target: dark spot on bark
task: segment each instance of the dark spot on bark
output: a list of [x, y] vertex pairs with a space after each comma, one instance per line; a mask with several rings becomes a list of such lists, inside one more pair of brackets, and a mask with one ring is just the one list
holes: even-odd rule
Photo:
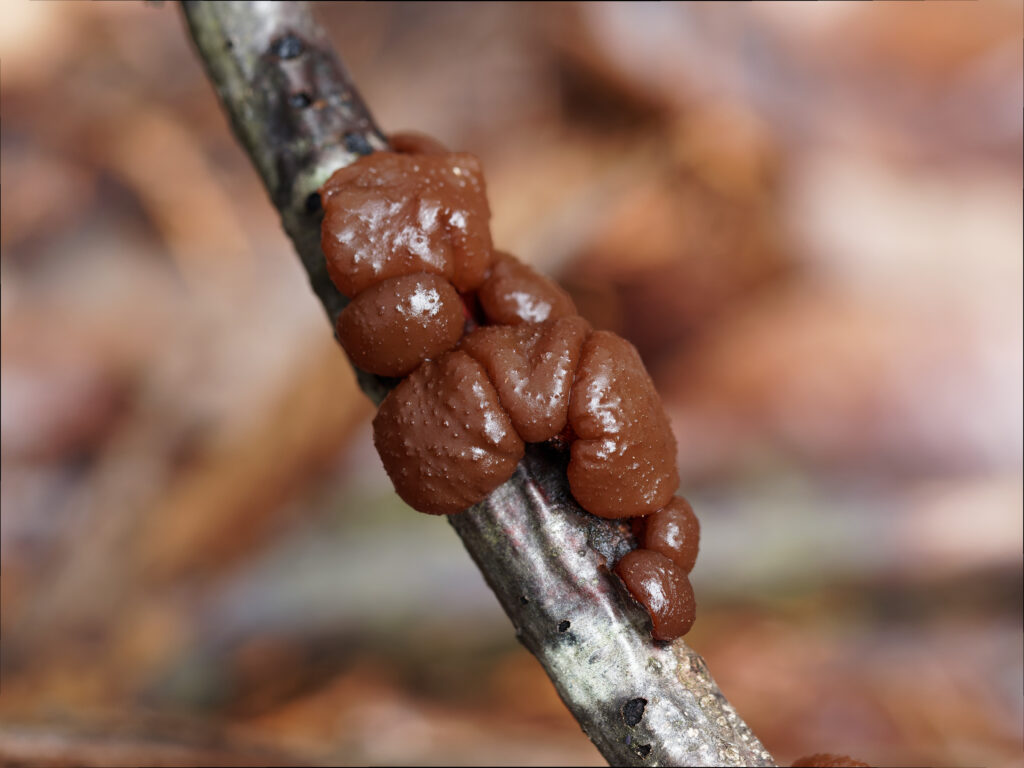
[[564, 633], [570, 628], [571, 624], [569, 620], [564, 620], [559, 623], [558, 627], [558, 631]]
[[519, 598], [521, 605], [525, 605], [529, 604], [530, 600], [527, 596], [524, 595]]
[[308, 107], [312, 102], [310, 96], [304, 92], [300, 92], [291, 95], [289, 98], [289, 103], [293, 108], [300, 109]]
[[622, 708], [622, 717], [627, 726], [634, 727], [639, 724], [643, 717], [647, 703], [646, 699], [638, 697], [626, 702]]
[[641, 758], [646, 758], [650, 754], [651, 750], [651, 744], [638, 744], [634, 749], [635, 753]]
[[270, 51], [273, 55], [283, 60], [293, 59], [302, 54], [304, 50], [304, 46], [302, 40], [296, 35], [292, 33], [288, 33], [271, 42]]
[[305, 201], [305, 208], [306, 212], [312, 215], [317, 213], [321, 210], [322, 206], [321, 198], [319, 192], [314, 192], [309, 194]]
[[354, 132], [349, 132], [344, 135], [344, 142], [347, 149], [352, 152], [361, 155], [368, 155], [373, 152], [373, 148], [362, 134]]

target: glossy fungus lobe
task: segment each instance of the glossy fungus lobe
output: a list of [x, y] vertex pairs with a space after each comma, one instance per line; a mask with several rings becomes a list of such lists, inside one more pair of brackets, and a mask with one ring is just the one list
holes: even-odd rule
[[598, 330], [584, 344], [570, 400], [569, 422], [578, 438], [571, 446], [571, 457], [567, 472], [572, 493], [584, 509], [600, 517], [621, 518], [648, 514], [666, 505], [678, 487], [679, 481], [675, 462], [676, 443], [656, 390], [636, 350], [630, 343], [613, 333]]
[[524, 452], [524, 444], [514, 429], [481, 365], [464, 352], [456, 350], [445, 355], [438, 361], [427, 361], [396, 386], [383, 401], [373, 423], [374, 441], [385, 468], [399, 495], [413, 508], [429, 514], [447, 514], [459, 512], [481, 500], [512, 475]]
[[699, 522], [690, 505], [684, 498], [676, 496], [664, 507], [646, 517], [646, 522], [643, 540], [644, 548], [659, 552], [675, 562], [688, 574], [693, 569], [699, 550], [700, 527]]
[[[564, 289], [510, 255], [492, 252], [485, 184], [478, 160], [470, 154], [451, 153], [430, 136], [409, 132], [390, 136], [391, 152], [375, 152], [363, 133], [349, 131], [342, 138], [348, 150], [365, 156], [334, 173], [304, 204], [309, 216], [323, 215], [321, 242], [329, 277], [350, 302], [338, 317], [337, 335], [355, 365], [372, 374], [401, 379], [383, 401], [373, 422], [375, 446], [398, 495], [416, 510], [431, 514], [455, 514], [481, 501], [513, 475], [528, 443], [557, 439], [571, 451], [567, 474], [571, 491], [584, 510], [605, 518], [633, 518], [633, 532], [645, 547], [626, 554], [614, 568], [633, 597], [649, 611], [656, 640], [671, 640], [688, 632], [694, 620], [695, 604], [688, 576], [697, 556], [700, 527], [687, 501], [672, 498], [678, 486], [675, 440], [656, 390], [634, 346], [612, 332], [593, 332]], [[648, 700], [637, 696], [622, 704], [623, 722], [633, 729], [644, 719]], [[564, 642], [577, 642], [567, 618], [555, 625]], [[308, 93], [293, 94], [291, 104], [297, 109], [314, 106]], [[653, 747], [635, 740], [631, 750], [645, 760]], [[297, 52], [279, 46], [281, 57], [301, 55]]]
[[512, 325], [523, 323], [534, 323], [575, 315], [576, 308], [569, 294], [552, 280], [508, 254], [497, 252], [495, 256], [495, 262], [489, 275], [479, 290], [479, 299], [488, 321], [493, 324]]
[[651, 616], [653, 627], [652, 637], [659, 640], [673, 640], [686, 634], [693, 624], [695, 617], [695, 604], [693, 592], [687, 574], [675, 563], [659, 553], [644, 549], [628, 552], [616, 565], [615, 572], [623, 581], [633, 598], [643, 605]]
[[854, 759], [850, 757], [825, 753], [819, 753], [798, 759], [792, 764], [793, 768], [868, 768], [868, 764]]
[[434, 154], [404, 154], [377, 151], [335, 172], [321, 189], [325, 211], [321, 242], [331, 279], [342, 293], [351, 298], [383, 279], [422, 272], [440, 275], [450, 279], [460, 293], [476, 289], [483, 281], [492, 260], [489, 224], [490, 213], [479, 163], [474, 156], [462, 153]]
[[393, 377], [404, 376], [424, 360], [434, 358], [454, 347], [462, 335], [465, 322], [462, 302], [454, 287], [445, 279], [436, 275], [422, 273], [386, 279], [363, 291], [343, 310], [338, 321], [338, 337], [355, 365], [373, 374]]
[[570, 391], [584, 340], [590, 329], [587, 322], [578, 315], [538, 324], [511, 326], [485, 326], [477, 328], [464, 339], [460, 347], [483, 365], [496, 389], [502, 406], [507, 411], [518, 434], [527, 442], [541, 442], [559, 434], [567, 423]]

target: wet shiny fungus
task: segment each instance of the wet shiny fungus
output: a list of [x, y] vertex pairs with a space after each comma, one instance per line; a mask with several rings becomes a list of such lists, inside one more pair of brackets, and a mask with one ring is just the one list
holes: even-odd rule
[[420, 273], [386, 279], [362, 292], [343, 310], [338, 321], [338, 336], [347, 353], [359, 368], [378, 375], [396, 377], [406, 375], [424, 360], [434, 358], [454, 347], [462, 336], [464, 325], [463, 305], [458, 294], [448, 281], [436, 275]]
[[478, 288], [491, 264], [490, 217], [480, 165], [474, 156], [460, 153], [438, 155], [375, 152], [335, 172], [321, 189], [325, 211], [321, 242], [331, 279], [342, 293], [351, 298], [383, 279], [421, 272], [436, 274], [449, 278], [460, 293]]
[[643, 544], [644, 548], [659, 552], [675, 562], [688, 574], [695, 564], [699, 548], [700, 527], [699, 522], [690, 505], [684, 498], [676, 496], [666, 506], [646, 517]]
[[628, 552], [615, 567], [615, 572], [622, 580], [631, 594], [650, 614], [653, 625], [652, 635], [655, 639], [669, 641], [685, 635], [691, 627], [695, 618], [695, 603], [692, 588], [686, 573], [678, 565], [659, 553], [644, 549]]
[[630, 343], [610, 331], [593, 332], [584, 344], [570, 400], [569, 422], [578, 438], [572, 445], [568, 476], [573, 495], [586, 510], [601, 517], [622, 518], [648, 514], [667, 504], [678, 487], [679, 481], [675, 462], [676, 443], [656, 390], [636, 350]]
[[[373, 423], [375, 446], [399, 496], [416, 510], [431, 514], [453, 514], [481, 501], [514, 473], [527, 443], [557, 439], [571, 451], [567, 472], [571, 493], [586, 511], [605, 518], [649, 517], [633, 531], [644, 547], [625, 555], [614, 569], [633, 597], [651, 613], [654, 638], [668, 641], [686, 633], [693, 622], [695, 606], [689, 579], [699, 545], [699, 524], [686, 500], [672, 497], [678, 486], [675, 440], [656, 391], [634, 346], [612, 332], [593, 332], [563, 288], [506, 253], [492, 253], [485, 185], [478, 161], [471, 155], [447, 152], [439, 142], [421, 134], [405, 133], [390, 137], [394, 152], [374, 152], [337, 171], [305, 204], [310, 216], [323, 211], [322, 243], [330, 279], [351, 301], [338, 318], [338, 337], [356, 365], [374, 375], [403, 378], [383, 401]], [[630, 727], [640, 723], [647, 701], [638, 697], [623, 705], [622, 716]], [[645, 759], [652, 747], [637, 744], [634, 751]], [[568, 619], [557, 624], [558, 633], [569, 633]], [[349, 149], [371, 152], [369, 145]]]
[[499, 402], [497, 393], [479, 363], [457, 349], [438, 360], [425, 362], [391, 391], [382, 403], [373, 423], [375, 445], [397, 493], [416, 510], [431, 514], [449, 514], [459, 512], [480, 501], [511, 476], [524, 453], [524, 445]]
[[478, 296], [489, 323], [503, 325], [514, 325], [522, 323], [537, 323], [549, 320], [576, 315], [576, 308], [569, 294], [549, 278], [539, 273], [509, 254], [498, 252], [489, 276], [480, 288]]
[[567, 424], [570, 392], [584, 339], [589, 332], [589, 324], [578, 315], [538, 324], [510, 326], [485, 326], [477, 328], [465, 337], [460, 347], [483, 365], [498, 392], [500, 400], [520, 436], [527, 442], [541, 442], [558, 435]]

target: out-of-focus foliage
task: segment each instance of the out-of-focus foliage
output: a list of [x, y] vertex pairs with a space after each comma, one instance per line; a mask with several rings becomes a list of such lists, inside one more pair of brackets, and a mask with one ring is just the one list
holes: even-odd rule
[[[815, 4], [323, 4], [316, 8], [385, 131], [414, 127], [481, 156], [487, 172], [496, 244], [560, 276], [594, 324], [622, 331], [643, 353], [674, 420], [686, 493], [703, 521], [703, 550], [694, 575], [700, 615], [690, 639], [744, 718], [781, 762], [812, 752], [845, 752], [875, 764], [1021, 765], [1022, 11], [1018, 2]], [[0, 25], [2, 388], [0, 571], [0, 757], [29, 764], [384, 763], [600, 764], [600, 759], [523, 649], [448, 526], [401, 507], [374, 456], [363, 398], [247, 160], [234, 143], [171, 4], [16, 2], [6, 3]]]

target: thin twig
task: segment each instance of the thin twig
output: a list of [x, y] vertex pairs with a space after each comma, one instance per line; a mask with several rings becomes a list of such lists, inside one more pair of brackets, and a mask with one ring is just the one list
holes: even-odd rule
[[[662, 645], [651, 640], [649, 618], [629, 597], [607, 567], [636, 545], [626, 525], [593, 517], [580, 509], [568, 492], [563, 455], [543, 446], [531, 446], [515, 475], [484, 502], [449, 519], [514, 624], [519, 639], [540, 660], [570, 711], [612, 765], [774, 765], [770, 756], [718, 690], [703, 660], [681, 641]], [[346, 303], [328, 279], [319, 243], [321, 212], [316, 190], [335, 169], [387, 144], [305, 3], [185, 2], [183, 7], [195, 44], [238, 136], [252, 158], [332, 322]], [[377, 403], [387, 392], [388, 382], [359, 371], [361, 387]]]

